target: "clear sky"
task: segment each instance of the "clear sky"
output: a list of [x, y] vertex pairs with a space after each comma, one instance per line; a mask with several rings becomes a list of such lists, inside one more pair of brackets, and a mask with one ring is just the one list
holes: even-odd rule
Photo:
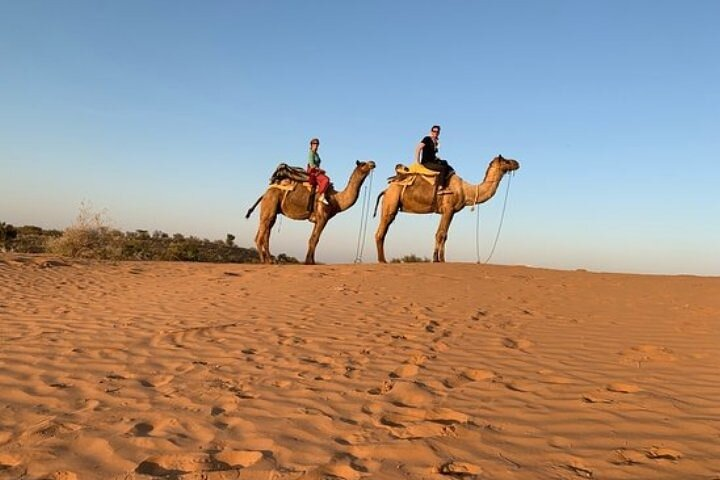
[[[358, 158], [377, 162], [370, 193], [374, 201], [397, 162], [409, 163], [416, 145], [433, 124], [442, 124], [441, 151], [465, 180], [480, 182], [489, 161], [498, 153], [518, 160], [522, 168], [512, 177], [502, 229], [491, 263], [602, 271], [720, 275], [720, 2], [716, 1], [374, 1], [80, 1], [0, 0], [0, 222], [62, 229], [73, 222], [83, 201], [106, 213], [114, 226], [125, 231], [147, 229], [219, 239], [232, 232], [240, 246], [252, 246], [258, 214], [245, 221], [244, 212], [266, 188], [268, 177], [279, 162], [304, 165], [309, 138], [320, 137], [322, 163], [341, 190]], [[411, 254], [431, 257], [438, 216], [401, 214], [389, 232], [386, 251], [389, 258]], [[353, 262], [363, 213], [360, 202], [328, 224], [315, 256], [319, 262]], [[476, 262], [476, 213], [465, 209], [453, 221], [447, 246], [447, 261]], [[303, 258], [311, 224], [284, 219], [272, 233], [271, 250]], [[495, 197], [479, 208], [481, 261], [488, 256], [499, 225], [508, 181], [507, 176]], [[376, 260], [373, 236], [378, 219], [369, 218], [363, 261]]]

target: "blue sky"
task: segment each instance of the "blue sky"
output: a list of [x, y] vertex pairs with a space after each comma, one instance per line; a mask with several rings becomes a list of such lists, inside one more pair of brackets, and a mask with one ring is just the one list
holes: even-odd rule
[[[62, 229], [73, 222], [83, 201], [102, 211], [121, 230], [149, 229], [219, 239], [232, 232], [240, 246], [252, 246], [258, 214], [246, 221], [243, 214], [265, 188], [269, 176], [278, 162], [304, 164], [308, 139], [319, 136], [323, 163], [337, 187], [343, 187], [356, 159], [374, 159], [377, 164], [370, 193], [374, 201], [397, 162], [410, 162], [415, 146], [432, 124], [442, 124], [441, 155], [451, 161], [461, 177], [474, 183], [482, 179], [488, 162], [498, 153], [521, 162], [521, 168], [512, 178], [502, 230], [491, 263], [602, 271], [720, 275], [720, 54], [720, 2], [712, 1], [477, 1], [249, 2], [123, 1], [0, 1], [0, 221]], [[386, 250], [390, 258], [411, 254], [431, 257], [438, 216], [401, 214], [389, 232]], [[329, 223], [318, 248], [317, 261], [346, 263], [354, 260], [362, 213], [361, 202]], [[465, 210], [454, 219], [446, 249], [448, 261], [476, 262], [475, 227], [478, 213]], [[303, 258], [311, 224], [284, 219], [272, 234], [271, 251]], [[488, 256], [501, 219], [507, 177], [495, 197], [479, 208], [481, 261]], [[370, 219], [362, 259], [375, 262], [373, 235], [378, 219]]]

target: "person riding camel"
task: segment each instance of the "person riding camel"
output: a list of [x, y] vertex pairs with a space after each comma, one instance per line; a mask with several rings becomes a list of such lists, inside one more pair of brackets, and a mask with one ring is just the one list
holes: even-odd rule
[[313, 138], [310, 142], [307, 165], [308, 180], [311, 186], [316, 188], [317, 200], [328, 206], [328, 203], [325, 194], [330, 183], [330, 180], [323, 169], [320, 169], [321, 159], [317, 151], [319, 147], [319, 138]]
[[441, 194], [452, 193], [446, 189], [447, 179], [449, 173], [452, 169], [448, 162], [438, 157], [439, 141], [439, 137], [441, 128], [438, 124], [431, 127], [430, 135], [424, 137], [416, 147], [415, 156], [416, 162], [431, 170], [439, 172], [438, 179], [438, 188], [437, 193]]

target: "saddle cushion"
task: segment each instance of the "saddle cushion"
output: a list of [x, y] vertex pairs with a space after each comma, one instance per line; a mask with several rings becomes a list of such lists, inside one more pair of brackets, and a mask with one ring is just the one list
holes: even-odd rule
[[273, 184], [278, 183], [284, 179], [287, 179], [299, 182], [308, 182], [309, 178], [307, 172], [301, 167], [296, 167], [290, 166], [284, 163], [280, 163], [270, 178], [270, 183]]
[[401, 164], [397, 164], [395, 168], [396, 173], [401, 174], [418, 174], [432, 176], [438, 176], [439, 172], [429, 169], [425, 167], [421, 164], [417, 162], [413, 162], [408, 166]]

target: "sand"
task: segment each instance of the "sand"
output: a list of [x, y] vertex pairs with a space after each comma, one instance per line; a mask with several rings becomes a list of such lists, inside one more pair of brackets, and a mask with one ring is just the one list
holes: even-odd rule
[[720, 278], [613, 274], [465, 264], [428, 264], [281, 266], [173, 263], [110, 263], [0, 254], [0, 479], [453, 479], [720, 479]]

